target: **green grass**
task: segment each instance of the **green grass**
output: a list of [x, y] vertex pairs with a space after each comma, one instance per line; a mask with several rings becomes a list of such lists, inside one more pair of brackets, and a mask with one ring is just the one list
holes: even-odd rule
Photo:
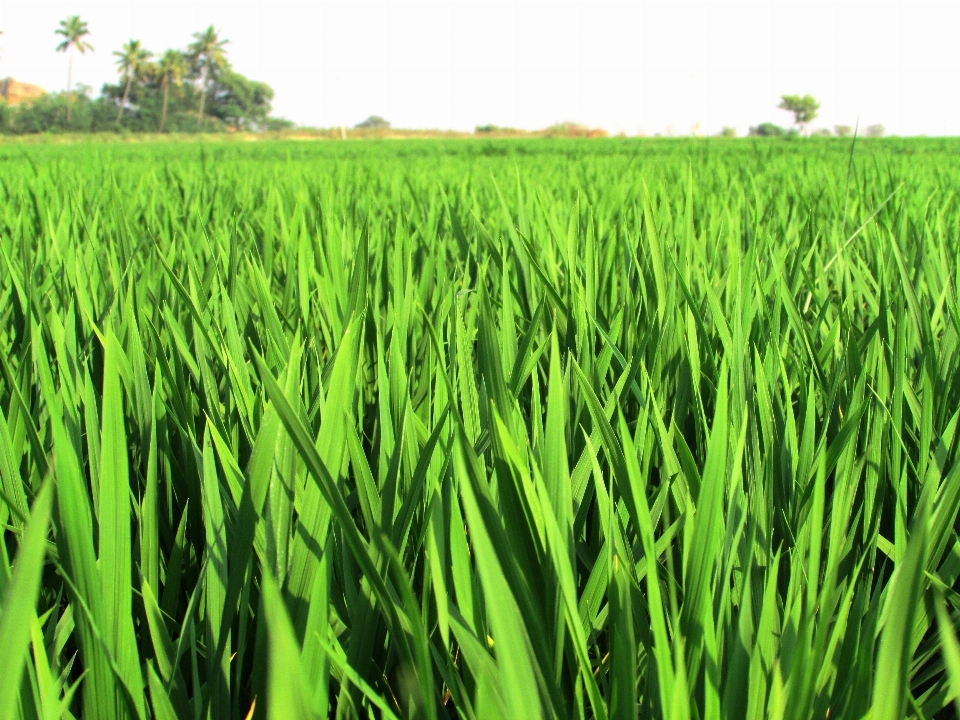
[[576, 718], [953, 718], [960, 685], [960, 575], [958, 419], [960, 415], [960, 144], [950, 140], [644, 141], [457, 141], [337, 143], [0, 145], [0, 522], [0, 718]]

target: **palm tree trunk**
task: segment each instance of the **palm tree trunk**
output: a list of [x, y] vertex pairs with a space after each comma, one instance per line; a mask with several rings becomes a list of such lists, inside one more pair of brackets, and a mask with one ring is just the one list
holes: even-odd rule
[[202, 125], [206, 91], [207, 93], [206, 71], [206, 67], [203, 67], [201, 74], [201, 95], [198, 116], [198, 124]]
[[198, 123], [202, 125], [203, 118], [204, 114], [204, 108], [206, 91], [206, 87], [204, 86], [201, 91], [201, 95], [199, 107], [198, 118]]
[[169, 83], [167, 79], [165, 78], [163, 83], [164, 89], [162, 109], [159, 131], [161, 133], [163, 132], [167, 110], [168, 99]]
[[119, 125], [122, 114], [126, 104], [130, 87], [132, 80], [132, 74], [128, 74], [125, 89], [118, 113], [116, 121], [116, 125], [120, 126]]
[[68, 67], [68, 79], [67, 96], [66, 100], [67, 104], [66, 115], [66, 120], [68, 125], [70, 124], [71, 114], [72, 86], [72, 72], [73, 48], [71, 45], [69, 56]]
[[197, 115], [197, 124], [201, 126], [203, 125], [203, 106], [207, 99], [207, 73], [204, 69], [202, 83], [200, 86], [200, 111]]

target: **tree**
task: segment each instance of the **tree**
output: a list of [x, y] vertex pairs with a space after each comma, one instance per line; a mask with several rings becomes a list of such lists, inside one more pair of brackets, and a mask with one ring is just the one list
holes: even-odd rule
[[93, 47], [83, 39], [89, 32], [86, 22], [81, 20], [78, 15], [73, 15], [64, 20], [60, 21], [60, 26], [54, 33], [61, 36], [65, 39], [55, 48], [59, 52], [65, 52], [69, 54], [66, 114], [67, 122], [69, 125], [71, 114], [72, 70], [73, 56], [75, 50], [83, 54], [88, 50], [93, 51]]
[[834, 130], [835, 134], [839, 137], [850, 137], [853, 133], [853, 128], [848, 125], [835, 125]]
[[794, 123], [799, 126], [804, 134], [806, 134], [807, 125], [815, 119], [820, 106], [819, 102], [811, 95], [808, 94], [803, 96], [795, 95], [783, 95], [780, 102], [779, 108], [794, 114]]
[[199, 81], [201, 92], [198, 115], [198, 122], [202, 124], [204, 111], [204, 107], [209, 84], [214, 76], [228, 68], [224, 47], [230, 41], [220, 40], [217, 32], [211, 24], [205, 31], [193, 34], [195, 41], [188, 47], [188, 52], [195, 69], [199, 74]]
[[166, 118], [170, 85], [180, 86], [182, 82], [182, 77], [186, 67], [186, 62], [182, 53], [176, 50], [168, 49], [161, 58], [157, 66], [157, 75], [163, 90], [163, 99], [161, 117], [159, 127], [159, 133], [163, 132]]
[[882, 137], [885, 133], [885, 127], [881, 124], [875, 124], [867, 127], [865, 131], [866, 137]]
[[390, 122], [379, 116], [373, 115], [354, 126], [359, 129], [390, 129]]
[[269, 114], [274, 93], [272, 88], [265, 83], [251, 80], [240, 74], [227, 70], [212, 84], [210, 114], [232, 125], [235, 129], [240, 130], [244, 128], [253, 129], [261, 127]]
[[142, 46], [140, 41], [131, 39], [121, 50], [113, 53], [117, 58], [116, 64], [122, 75], [125, 87], [115, 123], [119, 125], [128, 98], [131, 85], [134, 79], [140, 79], [152, 54]]

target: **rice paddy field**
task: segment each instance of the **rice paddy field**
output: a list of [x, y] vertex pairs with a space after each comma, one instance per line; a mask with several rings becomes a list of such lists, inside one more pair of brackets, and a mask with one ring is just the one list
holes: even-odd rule
[[960, 414], [960, 142], [945, 140], [608, 140], [0, 144], [0, 719], [456, 718], [893, 719], [954, 717], [960, 685], [960, 575], [958, 418]]

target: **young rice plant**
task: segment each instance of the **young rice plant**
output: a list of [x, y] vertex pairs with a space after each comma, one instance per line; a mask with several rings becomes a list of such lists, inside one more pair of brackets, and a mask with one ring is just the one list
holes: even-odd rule
[[958, 419], [960, 415], [960, 164], [947, 141], [640, 141], [634, 140], [0, 146], [0, 704], [0, 719], [457, 718], [661, 718], [665, 720], [953, 717], [960, 688], [960, 576]]

